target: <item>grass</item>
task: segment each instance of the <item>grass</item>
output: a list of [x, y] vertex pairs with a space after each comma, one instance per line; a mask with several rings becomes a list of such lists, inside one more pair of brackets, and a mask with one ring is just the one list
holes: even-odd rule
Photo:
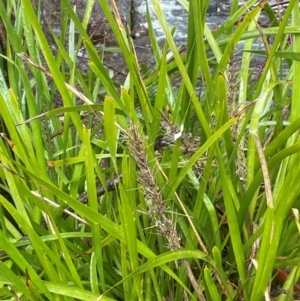
[[[149, 73], [142, 75], [130, 35], [113, 2], [98, 0], [129, 71], [121, 85], [115, 82], [102, 61], [107, 49], [95, 48], [87, 32], [93, 1], [87, 1], [84, 17], [81, 21], [68, 1], [61, 0], [61, 35], [52, 34], [51, 41], [41, 27], [38, 14], [29, 0], [0, 1], [0, 14], [8, 35], [1, 57], [0, 91], [1, 123], [0, 156], [0, 204], [0, 300], [250, 300], [295, 300], [299, 294], [299, 211], [300, 145], [299, 141], [300, 111], [298, 98], [300, 83], [299, 60], [299, 9], [297, 1], [291, 0], [283, 13], [279, 17], [268, 3], [251, 0], [239, 7], [237, 1], [233, 1], [230, 16], [213, 32], [204, 24], [209, 1], [178, 1], [188, 12], [188, 33], [186, 53], [173, 40], [174, 29], [169, 28], [158, 1], [152, 0], [153, 7], [165, 35], [164, 45], [159, 48], [147, 9], [149, 36], [155, 64]], [[83, 46], [88, 56], [88, 68], [84, 71], [77, 65], [78, 53]], [[251, 64], [258, 54], [266, 59], [256, 74]], [[259, 17], [265, 11], [271, 24], [266, 28], [261, 25]], [[183, 80], [178, 88], [172, 82], [174, 76]], [[256, 50], [254, 40], [262, 41], [262, 46]], [[53, 53], [53, 42], [58, 52]]]

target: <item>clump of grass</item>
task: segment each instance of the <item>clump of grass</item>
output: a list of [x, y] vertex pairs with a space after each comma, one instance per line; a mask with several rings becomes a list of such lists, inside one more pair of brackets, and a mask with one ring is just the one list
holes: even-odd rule
[[[149, 36], [155, 63], [151, 70], [142, 76], [128, 27], [119, 15], [115, 2], [99, 1], [105, 18], [129, 72], [121, 82], [114, 82], [113, 74], [100, 58], [105, 57], [106, 49], [95, 47], [87, 29], [94, 1], [87, 1], [82, 20], [68, 1], [61, 0], [61, 34], [46, 38], [39, 21], [39, 4], [35, 12], [29, 0], [0, 2], [1, 28], [6, 30], [5, 54], [1, 56], [0, 97], [1, 117], [0, 162], [0, 250], [0, 298], [22, 300], [234, 300], [284, 300], [297, 298], [299, 271], [299, 155], [299, 120], [298, 89], [300, 85], [298, 28], [300, 21], [298, 3], [291, 0], [279, 20], [268, 3], [251, 0], [238, 8], [238, 1], [233, 1], [231, 13], [221, 26], [212, 32], [204, 22], [209, 1], [178, 1], [189, 13], [187, 48], [178, 47], [173, 38], [174, 29], [170, 30], [157, 0], [153, 0], [153, 7], [166, 37], [164, 44], [159, 48], [148, 11]], [[265, 62], [254, 77], [251, 63], [254, 55], [263, 55]], [[259, 19], [265, 9], [271, 24], [269, 28], [261, 28]], [[83, 71], [78, 52], [85, 53], [88, 64]], [[254, 39], [262, 40], [263, 49], [255, 50]], [[171, 85], [174, 75], [179, 78], [180, 87]], [[267, 39], [274, 35], [272, 43]]]

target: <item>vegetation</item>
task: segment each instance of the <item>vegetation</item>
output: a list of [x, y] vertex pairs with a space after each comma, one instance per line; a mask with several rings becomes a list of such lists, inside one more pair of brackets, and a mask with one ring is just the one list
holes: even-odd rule
[[[94, 46], [86, 30], [94, 1], [88, 0], [83, 21], [79, 20], [69, 1], [61, 0], [61, 34], [52, 33], [52, 42], [46, 38], [39, 21], [40, 4], [34, 9], [30, 0], [0, 1], [1, 30], [2, 46], [5, 55], [1, 55], [0, 100], [1, 127], [0, 152], [1, 203], [0, 216], [0, 300], [265, 300], [275, 296], [277, 300], [295, 300], [299, 291], [299, 242], [300, 145], [299, 138], [300, 116], [300, 35], [300, 15], [298, 1], [290, 0], [283, 14], [278, 15], [268, 3], [251, 0], [238, 8], [238, 0], [233, 0], [230, 17], [212, 33], [205, 23], [209, 1], [177, 1], [190, 12], [186, 52], [182, 53], [173, 38], [174, 29], [169, 28], [157, 0], [151, 0], [166, 38], [162, 49], [158, 45], [148, 12], [148, 25], [155, 66], [145, 74], [141, 73], [127, 25], [122, 21], [115, 6], [99, 0], [129, 70], [126, 80], [119, 85], [113, 81], [102, 60], [106, 50]], [[76, 62], [82, 46], [88, 54], [89, 64], [87, 70], [81, 70]], [[255, 54], [266, 59], [259, 70], [249, 66]], [[261, 25], [258, 17], [265, 11], [270, 22], [266, 28]], [[182, 79], [181, 87], [175, 87], [172, 81], [174, 77]], [[263, 44], [257, 51], [253, 45], [254, 38]], [[282, 287], [275, 291], [278, 280]], [[58, 99], [63, 104], [57, 107]]]

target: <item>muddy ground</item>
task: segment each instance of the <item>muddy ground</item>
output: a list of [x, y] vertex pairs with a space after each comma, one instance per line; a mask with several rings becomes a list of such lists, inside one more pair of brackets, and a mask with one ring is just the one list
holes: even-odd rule
[[[129, 0], [116, 1], [121, 17], [125, 20], [131, 20], [129, 26], [134, 37], [133, 42], [136, 48], [137, 55], [140, 62], [152, 66], [153, 64], [153, 57], [151, 53], [150, 45], [147, 33], [147, 28], [143, 25], [146, 23], [145, 16], [142, 16], [137, 10], [133, 1]], [[113, 36], [109, 25], [103, 14], [100, 6], [97, 1], [94, 5], [92, 13], [87, 30], [92, 40], [95, 45], [100, 45], [105, 49], [113, 46], [117, 46], [116, 42]], [[42, 25], [47, 37], [49, 41], [52, 41], [50, 27], [58, 36], [60, 33], [60, 0], [53, 0], [51, 1], [42, 1]], [[111, 70], [114, 75], [114, 80], [121, 83], [125, 78], [127, 74], [126, 64], [124, 62], [122, 54], [117, 52], [106, 52], [104, 56], [104, 64]], [[70, 0], [71, 6], [76, 7], [77, 16], [82, 20], [85, 8], [86, 1], [80, 0]], [[87, 58], [83, 50], [80, 58], [79, 56], [78, 61], [83, 71], [86, 70]]]

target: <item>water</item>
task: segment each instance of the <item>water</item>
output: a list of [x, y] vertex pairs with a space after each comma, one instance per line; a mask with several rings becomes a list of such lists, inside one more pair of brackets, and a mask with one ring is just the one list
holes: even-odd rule
[[[186, 44], [188, 25], [188, 12], [175, 0], [158, 0], [167, 22], [170, 28], [176, 27], [174, 38], [178, 45]], [[229, 15], [232, 1], [230, 0], [213, 0], [210, 4], [207, 12], [206, 23], [211, 30], [215, 29], [225, 22]], [[138, 16], [140, 23], [136, 26], [147, 27], [146, 16], [146, 0], [134, 0], [135, 15]], [[158, 20], [151, 0], [149, 2], [149, 8], [151, 17], [157, 40], [161, 42], [164, 40], [165, 36]], [[258, 72], [262, 64], [263, 64], [266, 57], [261, 55], [257, 55], [252, 59], [251, 66], [255, 69], [254, 73]], [[237, 46], [235, 50], [235, 60], [239, 61], [241, 57], [244, 45], [244, 41], [241, 41]], [[260, 49], [262, 46], [262, 42], [260, 38], [256, 38], [253, 43], [253, 49]], [[259, 19], [262, 24], [268, 24], [268, 19], [263, 11], [262, 12]], [[146, 45], [145, 43], [140, 43], [136, 40], [136, 45]], [[143, 53], [140, 57], [142, 62], [144, 60]], [[270, 2], [276, 4], [274, 0]], [[244, 5], [242, 2], [240, 5]]]
[[[187, 37], [187, 33], [188, 13], [177, 1], [173, 0], [160, 0], [159, 2], [162, 10], [164, 13], [166, 20], [171, 28], [176, 26], [176, 31], [174, 37], [176, 41], [184, 42]], [[161, 42], [164, 38], [164, 34], [159, 22], [156, 16], [154, 8], [151, 0], [149, 4], [149, 9], [153, 25], [158, 41]], [[146, 16], [146, 8], [145, 1], [141, 0], [136, 0], [134, 5], [136, 12], [140, 17], [141, 21], [139, 26], [143, 26], [147, 27]]]
[[[186, 9], [182, 6], [175, 0], [159, 0], [160, 5], [166, 19], [170, 27], [176, 27], [176, 31], [174, 37], [177, 42], [181, 43], [185, 43], [187, 37], [188, 17], [188, 13]], [[224, 22], [229, 14], [230, 6], [230, 0], [224, 0], [220, 2], [219, 0], [213, 0], [210, 4], [208, 9], [206, 23], [210, 29], [214, 29]], [[154, 7], [150, 0], [149, 7], [150, 13], [153, 24], [158, 41], [162, 41], [164, 38], [164, 34], [159, 22], [156, 16]], [[139, 25], [147, 27], [146, 16], [146, 5], [144, 0], [134, 0], [134, 5], [136, 12], [140, 17], [141, 21]]]
[[[181, 43], [185, 43], [187, 38], [188, 18], [188, 13], [185, 8], [180, 5], [176, 0], [158, 0], [167, 22], [170, 28], [176, 27], [176, 31], [174, 37], [177, 42]], [[212, 0], [207, 12], [206, 21], [207, 26], [212, 30], [218, 28], [221, 24], [225, 22], [229, 15], [232, 1], [230, 0]], [[146, 14], [146, 0], [133, 0], [134, 2], [135, 15], [140, 21], [138, 26], [142, 26], [147, 27]], [[156, 16], [154, 7], [151, 0], [149, 2], [149, 7], [151, 18], [156, 35], [158, 41], [164, 41], [164, 34], [159, 22]], [[263, 21], [268, 22], [263, 13], [260, 18]]]
[[[121, 17], [127, 20], [131, 19], [131, 25], [133, 25], [133, 30], [138, 33], [137, 38], [133, 41], [137, 50], [137, 54], [140, 64], [144, 64], [149, 67], [153, 66], [154, 62], [149, 40], [147, 36], [146, 0], [115, 0], [119, 9]], [[176, 27], [175, 35], [174, 36], [178, 46], [186, 44], [188, 21], [188, 12], [175, 0], [158, 0], [165, 16], [167, 22], [171, 28]], [[88, 32], [94, 43], [105, 47], [116, 46], [116, 42], [107, 21], [104, 17], [98, 2], [96, 1], [88, 28]], [[43, 15], [42, 20], [43, 27], [51, 44], [52, 37], [49, 31], [49, 26], [59, 37], [61, 22], [60, 23], [59, 0], [53, 0], [51, 1], [43, 1], [42, 6]], [[206, 23], [211, 30], [215, 29], [227, 19], [230, 10], [231, 0], [213, 0], [208, 9]], [[121, 54], [117, 53], [105, 52], [105, 62], [107, 66], [114, 74], [115, 81], [123, 82], [124, 77], [127, 73], [126, 65]], [[157, 40], [161, 43], [164, 39], [164, 33], [156, 16], [154, 8], [151, 0], [149, 0], [149, 5], [150, 13]], [[72, 7], [76, 6], [76, 12], [81, 20], [85, 9], [86, 1], [82, 0], [69, 0]], [[88, 68], [88, 59], [84, 49], [80, 55], [82, 59], [79, 63], [83, 65], [83, 71]], [[260, 55], [260, 63], [265, 58]], [[241, 49], [242, 45], [241, 43], [236, 50]]]
[[[170, 27], [176, 27], [175, 38], [176, 41], [182, 44], [186, 42], [187, 34], [188, 12], [175, 0], [159, 0], [161, 8]], [[147, 28], [146, 7], [146, 0], [115, 0], [122, 18], [128, 20], [130, 14], [133, 20], [130, 20], [136, 29]], [[52, 40], [49, 30], [50, 26], [54, 32], [59, 35], [61, 23], [60, 4], [60, 0], [54, 0], [48, 1], [44, 0], [42, 3], [42, 23], [44, 30], [47, 34], [48, 38]], [[215, 2], [221, 0], [213, 0], [208, 10], [207, 18], [206, 22], [211, 29], [215, 28], [223, 22], [224, 22], [229, 11], [228, 0], [223, 0], [219, 3]], [[103, 15], [102, 10], [98, 2], [96, 0], [95, 2], [89, 24], [92, 29], [91, 32], [97, 36], [103, 36], [103, 31], [109, 34], [110, 29]], [[164, 38], [164, 34], [154, 11], [153, 5], [151, 0], [149, 0], [149, 6], [151, 17], [157, 38], [158, 42], [162, 42]], [[81, 0], [70, 0], [71, 7], [75, 10], [80, 19], [82, 19], [87, 1]], [[110, 36], [105, 41], [107, 44], [110, 40]]]

